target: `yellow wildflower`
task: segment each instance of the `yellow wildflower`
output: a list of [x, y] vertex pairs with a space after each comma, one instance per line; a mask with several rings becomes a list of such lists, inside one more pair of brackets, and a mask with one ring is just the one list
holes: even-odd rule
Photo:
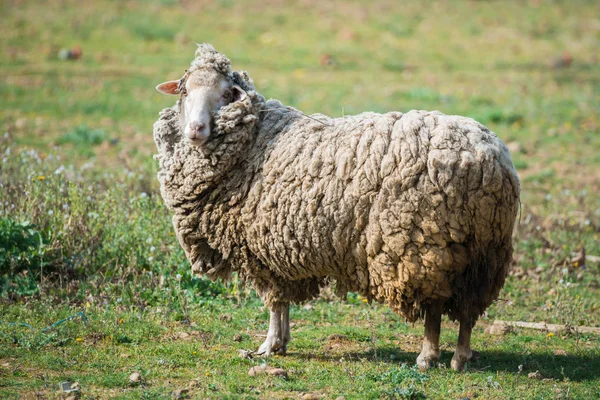
[[36, 178], [40, 181], [43, 181], [45, 178], [45, 176], [41, 175]]
[[210, 372], [206, 372], [205, 375], [208, 377], [211, 375]]
[[554, 333], [552, 332], [550, 332], [547, 334], [547, 338], [550, 338], [554, 336]]
[[75, 340], [78, 342], [81, 342], [83, 339], [79, 337], [78, 336]]

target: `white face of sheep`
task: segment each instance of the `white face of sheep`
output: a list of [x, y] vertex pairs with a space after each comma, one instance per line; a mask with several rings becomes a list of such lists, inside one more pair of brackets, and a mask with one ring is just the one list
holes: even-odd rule
[[201, 146], [210, 138], [214, 124], [213, 116], [220, 108], [233, 102], [243, 100], [246, 95], [245, 91], [238, 86], [232, 84], [228, 78], [211, 69], [201, 69], [191, 73], [185, 80], [185, 90], [179, 90], [179, 80], [169, 81], [160, 84], [155, 88], [162, 93], [172, 95], [181, 95], [181, 128], [185, 137], [192, 145]]

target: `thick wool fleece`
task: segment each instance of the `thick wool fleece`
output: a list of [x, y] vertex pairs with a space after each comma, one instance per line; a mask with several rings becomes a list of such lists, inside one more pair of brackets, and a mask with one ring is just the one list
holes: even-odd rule
[[178, 126], [178, 107], [164, 110], [154, 128], [162, 196], [172, 212], [175, 231], [195, 272], [226, 279], [236, 270], [243, 279], [251, 281], [267, 305], [303, 301], [315, 297], [323, 284], [333, 280], [340, 296], [351, 290], [388, 305], [412, 322], [419, 317], [427, 303], [440, 300], [451, 319], [466, 317], [476, 319], [495, 299], [504, 282], [512, 256], [511, 236], [519, 205], [519, 181], [507, 149], [494, 133], [472, 119], [427, 111], [394, 112], [385, 114], [365, 113], [356, 116], [332, 119], [322, 115], [307, 116], [274, 100], [265, 103], [244, 74], [249, 96], [220, 110], [215, 117], [215, 129], [208, 144], [201, 149], [186, 144]]

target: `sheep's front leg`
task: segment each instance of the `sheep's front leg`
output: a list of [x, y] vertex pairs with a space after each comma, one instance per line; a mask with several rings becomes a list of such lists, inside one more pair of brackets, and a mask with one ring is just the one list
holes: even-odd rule
[[441, 325], [442, 307], [442, 303], [436, 303], [431, 305], [426, 309], [425, 328], [422, 350], [417, 359], [417, 365], [422, 370], [426, 370], [434, 366], [438, 360], [440, 355], [439, 341]]
[[278, 306], [280, 307], [272, 307], [270, 314], [270, 319], [269, 328], [265, 342], [260, 346], [257, 352], [258, 355], [262, 355], [269, 356], [273, 353], [278, 353], [285, 354], [286, 350], [286, 346], [290, 339], [289, 326], [289, 305]]

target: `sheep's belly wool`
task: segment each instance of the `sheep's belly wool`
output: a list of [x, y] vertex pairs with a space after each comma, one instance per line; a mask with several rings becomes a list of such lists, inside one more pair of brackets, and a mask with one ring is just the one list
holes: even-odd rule
[[[178, 203], [174, 208], [176, 230], [189, 258], [193, 248], [213, 265], [225, 258], [235, 266], [220, 271], [236, 270], [267, 291], [264, 281], [278, 282], [279, 294], [271, 294], [269, 302], [303, 300], [314, 296], [327, 279], [335, 280], [337, 293], [356, 291], [376, 301], [388, 303], [393, 309], [412, 321], [420, 316], [424, 305], [432, 301], [443, 301], [445, 313], [452, 317], [481, 314], [497, 296], [507, 274], [512, 255], [511, 235], [518, 208], [519, 182], [507, 149], [494, 133], [472, 119], [422, 111], [382, 114], [366, 113], [351, 117], [332, 119], [321, 115], [305, 116], [274, 101], [269, 101], [245, 157], [223, 179], [240, 183], [223, 183], [228, 189], [212, 189], [210, 194], [198, 192], [194, 217]], [[162, 175], [175, 176], [186, 168], [174, 170], [160, 154]], [[170, 186], [162, 179], [161, 187], [166, 201], [179, 186]], [[300, 285], [310, 286], [301, 297], [290, 295]], [[206, 223], [192, 222], [195, 217], [199, 221], [207, 218], [215, 224], [212, 232]], [[219, 216], [203, 217], [208, 212]], [[189, 259], [198, 264], [197, 256]], [[196, 250], [207, 247], [202, 254]]]

